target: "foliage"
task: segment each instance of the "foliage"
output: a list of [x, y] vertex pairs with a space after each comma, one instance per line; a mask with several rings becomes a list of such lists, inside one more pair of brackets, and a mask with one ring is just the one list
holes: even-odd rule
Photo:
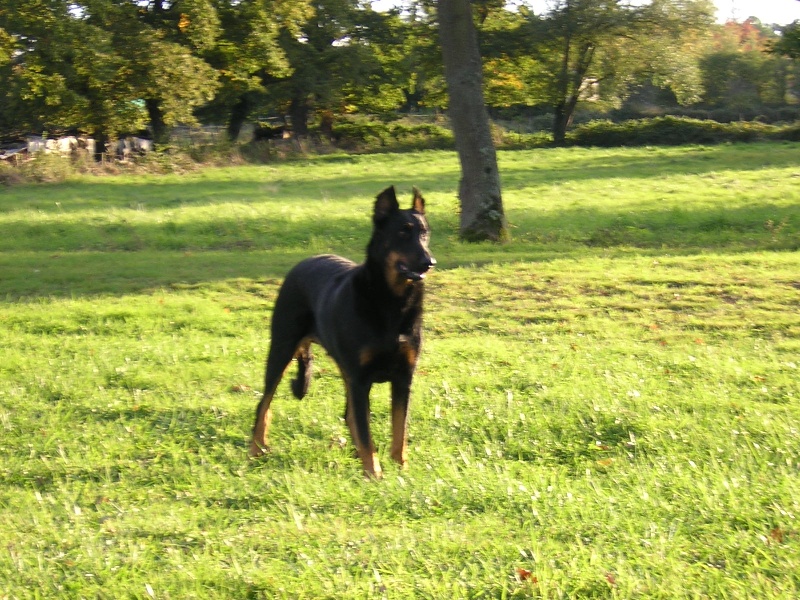
[[[467, 245], [456, 241], [458, 164], [452, 151], [365, 157], [319, 157], [278, 165], [230, 168], [159, 177], [72, 178], [66, 184], [13, 187], [0, 194], [0, 271], [3, 275], [0, 399], [0, 517], [3, 524], [2, 593], [11, 597], [227, 598], [796, 598], [800, 593], [798, 394], [797, 274], [800, 270], [794, 144], [606, 150], [563, 149], [500, 153], [506, 208], [516, 234], [508, 245]], [[262, 377], [270, 312], [279, 281], [295, 260], [320, 251], [363, 257], [372, 197], [389, 182], [424, 189], [438, 268], [429, 278], [425, 344], [413, 393], [409, 471], [387, 471], [383, 482], [363, 482], [345, 439], [343, 388], [336, 368], [321, 351], [307, 399], [297, 403], [283, 386], [274, 407], [273, 452], [261, 462], [246, 461], [246, 441]], [[382, 453], [389, 434], [388, 392], [378, 387], [372, 416]]]
[[338, 146], [346, 150], [360, 151], [387, 148], [393, 151], [408, 149], [448, 149], [453, 148], [454, 143], [452, 131], [444, 126], [428, 123], [398, 122], [386, 123], [382, 121], [359, 119], [347, 119], [335, 123], [334, 136]]
[[20, 7], [0, 13], [0, 25], [13, 41], [14, 60], [0, 68], [0, 78], [9, 90], [5, 95], [7, 123], [0, 124], [7, 135], [54, 129], [76, 129], [102, 136], [143, 129], [148, 120], [155, 136], [165, 138], [165, 129], [173, 125], [195, 123], [194, 110], [214, 100], [223, 105], [245, 93], [259, 89], [259, 77], [284, 75], [290, 67], [277, 44], [278, 30], [297, 31], [297, 21], [306, 17], [307, 3], [276, 0], [265, 2], [246, 1], [233, 3], [193, 0], [171, 3], [159, 1], [143, 4], [130, 1], [88, 0], [79, 4], [59, 1], [48, 4], [20, 3]]
[[771, 46], [770, 51], [790, 57], [796, 60], [800, 58], [800, 21], [796, 21], [784, 27], [781, 32], [781, 38]]
[[652, 145], [715, 144], [733, 142], [748, 142], [767, 139], [786, 139], [796, 127], [777, 127], [755, 122], [736, 122], [725, 124], [712, 121], [667, 116], [651, 119], [634, 120], [616, 123], [606, 120], [596, 120], [584, 125], [577, 126], [568, 136], [569, 143], [582, 146], [600, 146], [604, 147]]
[[315, 11], [301, 27], [297, 36], [282, 32], [280, 43], [293, 69], [291, 76], [274, 84], [269, 92], [291, 118], [293, 131], [298, 135], [306, 135], [310, 116], [314, 110], [322, 116], [323, 124], [329, 127], [333, 115], [340, 115], [358, 106], [380, 110], [400, 106], [403, 97], [392, 78], [383, 70], [386, 64], [389, 73], [393, 72], [392, 63], [398, 59], [396, 51], [400, 43], [395, 30], [400, 24], [396, 16], [378, 14], [371, 10], [361, 11], [358, 0], [322, 0], [315, 3]]
[[749, 20], [742, 24], [729, 22], [717, 31], [712, 47], [702, 58], [703, 85], [705, 90], [703, 98], [705, 104], [714, 107], [724, 106], [733, 110], [745, 110], [751, 107], [782, 105], [786, 103], [792, 82], [800, 71], [790, 60], [775, 53], [766, 52], [775, 37], [773, 32]]
[[[34, 133], [88, 132], [103, 144], [108, 138], [145, 129], [165, 141], [171, 124], [226, 124], [231, 141], [237, 139], [245, 121], [290, 115], [301, 135], [321, 124], [330, 133], [331, 124], [348, 114], [365, 113], [387, 118], [397, 112], [441, 110], [448, 107], [438, 40], [436, 3], [431, 0], [405, 2], [402, 8], [380, 13], [355, 0], [241, 0], [183, 0], [179, 2], [119, 0], [50, 1], [4, 0], [0, 12], [0, 138], [6, 141]], [[798, 63], [792, 59], [797, 27], [791, 24], [778, 32], [751, 19], [742, 23], [710, 24], [707, 1], [660, 0], [648, 3], [604, 2], [597, 0], [560, 0], [548, 4], [550, 10], [537, 15], [524, 4], [512, 10], [499, 1], [472, 2], [482, 53], [485, 99], [492, 110], [551, 112], [555, 139], [562, 139], [579, 104], [607, 114], [643, 85], [666, 89], [680, 106], [739, 112], [791, 106], [798, 96]]]
[[14, 136], [33, 131], [56, 131], [72, 128], [91, 132], [100, 120], [114, 129], [142, 119], [142, 112], [130, 103], [130, 97], [116, 83], [124, 74], [124, 62], [114, 47], [113, 40], [99, 28], [87, 21], [73, 18], [66, 3], [38, 3], [10, 1], [6, 9], [0, 12], [0, 28], [5, 30], [6, 49], [12, 60], [0, 64], [0, 127], [5, 135]]
[[708, 27], [712, 12], [710, 3], [705, 0], [686, 2], [663, 0], [640, 7], [622, 2], [597, 2], [593, 0], [558, 0], [544, 16], [528, 15], [527, 35], [536, 58], [544, 65], [540, 72], [545, 83], [543, 102], [552, 108], [555, 114], [553, 132], [555, 143], [561, 144], [578, 104], [582, 100], [602, 101], [614, 103], [625, 96], [636, 79], [646, 73], [661, 85], [674, 87], [677, 96], [686, 102], [698, 97], [699, 78], [692, 52], [693, 41], [699, 31]]

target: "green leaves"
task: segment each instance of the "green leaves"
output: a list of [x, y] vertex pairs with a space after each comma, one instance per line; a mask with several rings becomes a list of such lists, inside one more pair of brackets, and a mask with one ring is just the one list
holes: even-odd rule
[[177, 27], [181, 37], [185, 39], [193, 50], [201, 53], [210, 49], [214, 46], [221, 33], [220, 28], [221, 23], [212, 0], [178, 0], [173, 10], [179, 14], [177, 21]]

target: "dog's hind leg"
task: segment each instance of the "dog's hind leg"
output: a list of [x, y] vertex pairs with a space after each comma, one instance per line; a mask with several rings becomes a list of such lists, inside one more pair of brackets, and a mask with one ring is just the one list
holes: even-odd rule
[[257, 407], [255, 423], [253, 429], [252, 440], [247, 454], [252, 458], [256, 458], [264, 455], [267, 447], [267, 437], [272, 418], [272, 411], [270, 407], [274, 393], [274, 388], [271, 393], [265, 391]]
[[263, 395], [257, 407], [252, 439], [248, 454], [252, 457], [262, 456], [266, 451], [269, 429], [272, 417], [271, 404], [277, 388], [289, 363], [299, 352], [308, 351], [308, 342], [313, 324], [313, 317], [310, 310], [299, 300], [300, 295], [297, 288], [288, 277], [278, 294], [273, 312], [271, 324], [271, 342], [267, 360]]
[[256, 410], [256, 415], [251, 445], [248, 453], [252, 457], [258, 457], [263, 455], [268, 444], [268, 434], [272, 416], [271, 404], [276, 390], [288, 365], [298, 349], [298, 340], [294, 337], [274, 337], [275, 333], [273, 328], [273, 338], [267, 361], [264, 392]]
[[295, 354], [298, 365], [298, 371], [296, 376], [291, 383], [291, 388], [294, 396], [298, 399], [302, 399], [307, 393], [311, 378], [311, 366], [313, 359], [313, 355], [310, 349], [311, 342], [311, 338], [307, 338], [302, 341]]
[[284, 372], [292, 357], [293, 349], [287, 350], [285, 344], [278, 344], [273, 339], [267, 362], [264, 393], [256, 409], [256, 415], [250, 448], [248, 453], [250, 457], [258, 457], [263, 455], [267, 446], [268, 433], [272, 418], [271, 404], [276, 390]]

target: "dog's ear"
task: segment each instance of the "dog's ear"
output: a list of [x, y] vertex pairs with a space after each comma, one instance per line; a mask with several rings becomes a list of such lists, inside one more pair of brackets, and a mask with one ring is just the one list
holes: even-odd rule
[[413, 186], [413, 196], [412, 209], [422, 215], [426, 214], [425, 213], [425, 201], [419, 189]]
[[373, 220], [376, 224], [382, 221], [393, 212], [399, 210], [399, 205], [396, 196], [394, 186], [390, 186], [384, 190], [377, 196], [374, 208]]

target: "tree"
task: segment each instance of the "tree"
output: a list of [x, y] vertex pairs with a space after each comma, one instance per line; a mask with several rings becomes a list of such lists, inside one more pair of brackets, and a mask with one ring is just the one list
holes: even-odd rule
[[505, 10], [502, 6], [492, 10], [484, 11], [478, 26], [481, 55], [483, 59], [484, 94], [487, 104], [493, 108], [517, 106], [530, 106], [540, 103], [545, 94], [540, 82], [546, 80], [546, 74], [542, 73], [543, 64], [530, 53], [530, 41], [526, 35], [526, 27], [531, 12], [523, 5], [517, 10]]
[[143, 128], [149, 116], [155, 135], [164, 140], [166, 126], [180, 122], [192, 123], [194, 107], [208, 101], [216, 88], [216, 74], [207, 63], [193, 53], [214, 41], [214, 19], [205, 13], [206, 5], [201, 1], [184, 3], [172, 29], [167, 24], [178, 9], [159, 0], [145, 7], [129, 0], [87, 0], [77, 3], [66, 0], [31, 2], [23, 0], [6, 0], [7, 9], [0, 11], [0, 27], [11, 41], [10, 60], [0, 64], [0, 126], [7, 135], [21, 135], [29, 132], [79, 130], [98, 137], [100, 149], [107, 137]]
[[781, 35], [779, 40], [773, 44], [771, 50], [775, 53], [784, 55], [796, 60], [800, 60], [800, 21], [796, 21], [782, 28]]
[[582, 100], [618, 100], [624, 97], [639, 74], [648, 73], [660, 80], [661, 85], [673, 87], [680, 100], [690, 101], [698, 97], [700, 79], [696, 61], [690, 56], [692, 44], [682, 42], [700, 30], [705, 30], [711, 22], [712, 6], [708, 0], [654, 0], [649, 4], [640, 6], [621, 0], [554, 0], [551, 11], [542, 18], [530, 13], [528, 34], [535, 57], [545, 66], [539, 71], [546, 76], [546, 101], [554, 111], [553, 134], [555, 144], [562, 144], [578, 103]]
[[357, 76], [343, 85], [342, 96], [346, 110], [381, 115], [389, 115], [403, 106], [409, 97], [408, 91], [413, 75], [409, 69], [413, 65], [419, 42], [414, 34], [418, 27], [411, 16], [407, 19], [402, 18], [397, 8], [385, 13], [380, 13], [368, 8], [357, 13], [358, 21], [349, 40], [355, 62], [358, 66]]
[[169, 128], [180, 123], [195, 124], [194, 110], [212, 99], [218, 85], [217, 72], [200, 56], [214, 46], [220, 34], [220, 22], [215, 8], [209, 0], [183, 0], [174, 3], [167, 0], [156, 0], [143, 4], [127, 0], [87, 0], [88, 19], [112, 33], [116, 45], [129, 57], [127, 82], [136, 96], [144, 101], [154, 141], [162, 144], [168, 140]]
[[0, 27], [3, 31], [5, 61], [0, 61], [0, 131], [5, 137], [19, 137], [32, 132], [58, 132], [70, 129], [92, 133], [109, 128], [122, 127], [129, 123], [141, 123], [142, 112], [139, 107], [133, 106], [126, 86], [122, 84], [126, 62], [116, 49], [109, 34], [84, 18], [84, 14], [71, 10], [69, 3], [58, 1], [36, 3], [8, 0], [5, 10], [0, 10]]
[[751, 112], [767, 105], [777, 106], [785, 103], [790, 83], [795, 79], [795, 70], [790, 59], [774, 51], [775, 44], [782, 41], [770, 27], [765, 27], [756, 18], [749, 18], [741, 23], [731, 21], [715, 28], [712, 46], [701, 60], [704, 86], [704, 103], [713, 107], [729, 108], [742, 113]]
[[461, 178], [459, 188], [459, 197], [461, 205], [460, 230], [462, 238], [471, 241], [487, 240], [500, 241], [508, 236], [502, 202], [498, 166], [482, 89], [482, 66], [470, 0], [438, 0], [439, 34], [449, 98], [449, 109], [457, 150], [461, 164]]
[[298, 37], [302, 35], [301, 28], [313, 12], [308, 0], [213, 0], [220, 22], [220, 33], [213, 48], [204, 53], [204, 57], [219, 73], [220, 86], [213, 101], [202, 110], [203, 117], [215, 122], [226, 121], [229, 139], [235, 141], [238, 137], [242, 126], [251, 113], [268, 103], [268, 87], [290, 76], [293, 71], [288, 58], [279, 41], [281, 34]]
[[313, 112], [323, 115], [323, 127], [331, 128], [331, 117], [359, 104], [375, 106], [378, 100], [398, 106], [403, 102], [399, 89], [390, 86], [376, 45], [370, 43], [374, 28], [382, 26], [382, 17], [369, 9], [362, 8], [360, 0], [313, 0], [314, 13], [301, 27], [298, 34], [281, 31], [280, 44], [287, 57], [293, 73], [289, 77], [276, 81], [269, 86], [270, 95], [278, 102], [286, 106], [295, 135], [302, 136], [307, 134], [309, 120]]

